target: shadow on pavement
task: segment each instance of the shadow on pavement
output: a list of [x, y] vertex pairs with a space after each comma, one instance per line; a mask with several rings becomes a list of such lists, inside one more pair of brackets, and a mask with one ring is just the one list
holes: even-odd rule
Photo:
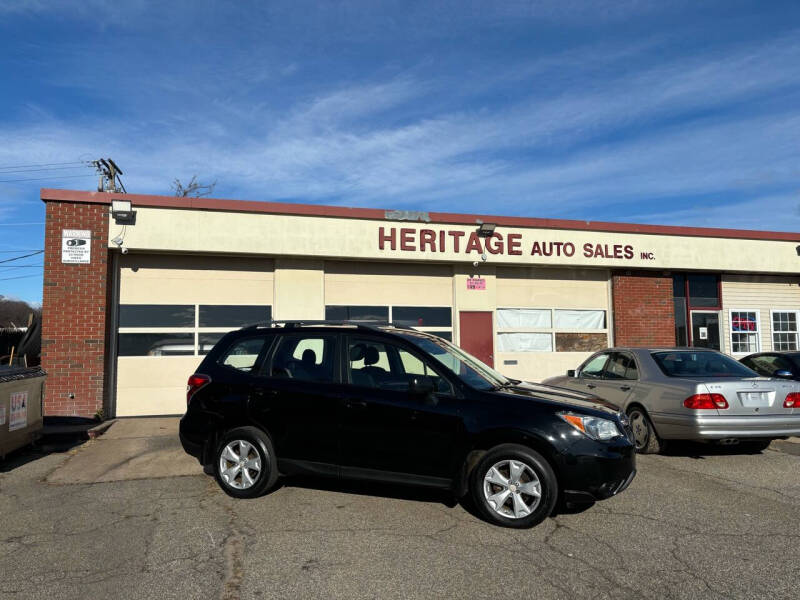
[[73, 437], [68, 439], [62, 439], [50, 440], [43, 438], [31, 445], [16, 450], [6, 455], [5, 459], [0, 461], [0, 473], [6, 473], [32, 462], [54, 453], [64, 453], [84, 443], [87, 440]]
[[709, 443], [685, 441], [671, 441], [663, 453], [666, 456], [675, 456], [686, 457], [701, 460], [708, 456], [728, 456], [751, 455], [760, 454], [768, 450], [757, 443], [742, 442], [732, 445], [724, 445], [713, 443]]

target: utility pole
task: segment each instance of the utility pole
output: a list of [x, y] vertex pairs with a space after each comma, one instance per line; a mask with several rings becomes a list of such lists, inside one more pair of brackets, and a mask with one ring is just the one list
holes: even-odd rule
[[123, 174], [122, 170], [117, 166], [111, 158], [103, 159], [99, 159], [91, 161], [99, 174], [98, 191], [115, 193], [126, 192], [125, 188], [119, 176]]

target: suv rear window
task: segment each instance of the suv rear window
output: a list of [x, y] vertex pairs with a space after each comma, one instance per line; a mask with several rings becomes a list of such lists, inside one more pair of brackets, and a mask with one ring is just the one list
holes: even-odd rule
[[258, 357], [262, 350], [266, 341], [266, 336], [259, 336], [240, 339], [235, 341], [229, 347], [219, 358], [219, 364], [245, 372], [251, 373]]

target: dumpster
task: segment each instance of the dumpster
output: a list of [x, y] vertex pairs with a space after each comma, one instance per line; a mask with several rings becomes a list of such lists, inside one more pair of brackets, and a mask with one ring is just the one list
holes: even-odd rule
[[4, 459], [7, 453], [33, 442], [41, 435], [43, 424], [43, 391], [46, 374], [40, 367], [27, 368], [0, 366], [0, 460]]

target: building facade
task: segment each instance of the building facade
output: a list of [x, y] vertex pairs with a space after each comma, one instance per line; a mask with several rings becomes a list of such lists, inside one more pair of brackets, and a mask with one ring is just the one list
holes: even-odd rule
[[[272, 320], [375, 319], [408, 325], [445, 337], [509, 376], [536, 381], [576, 367], [594, 351], [613, 345], [650, 346], [689, 345], [716, 348], [737, 358], [756, 351], [797, 349], [800, 306], [800, 234], [314, 206], [310, 205], [151, 196], [42, 189], [47, 210], [44, 281], [42, 366], [48, 371], [45, 415], [112, 416], [179, 414], [185, 409], [185, 381], [216, 341], [227, 331], [241, 325]], [[131, 201], [136, 224], [118, 224], [110, 209], [112, 200]]]

